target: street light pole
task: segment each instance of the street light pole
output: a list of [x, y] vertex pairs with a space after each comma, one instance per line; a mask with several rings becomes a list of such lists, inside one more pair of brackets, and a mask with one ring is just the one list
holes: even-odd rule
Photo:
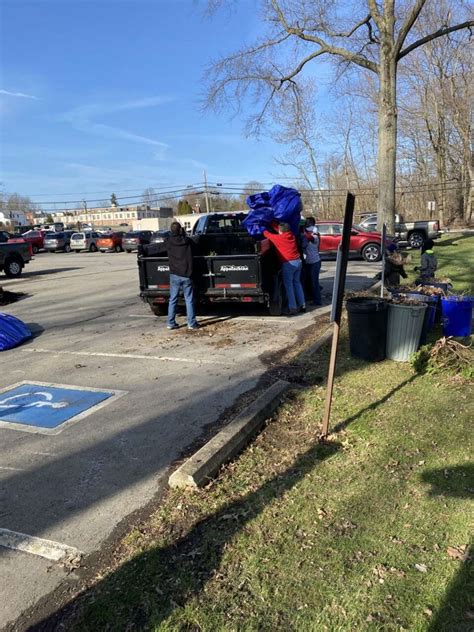
[[203, 171], [204, 179], [204, 190], [205, 194], [206, 210], [207, 213], [210, 213], [209, 195], [208, 191], [207, 176], [206, 170]]

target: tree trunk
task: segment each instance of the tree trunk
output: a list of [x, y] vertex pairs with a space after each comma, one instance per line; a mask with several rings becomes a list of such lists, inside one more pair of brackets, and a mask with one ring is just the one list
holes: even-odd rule
[[387, 226], [387, 234], [394, 235], [394, 225], [395, 206], [396, 156], [397, 132], [397, 98], [396, 81], [397, 67], [393, 52], [393, 47], [387, 42], [382, 42], [379, 69], [379, 83], [378, 141], [378, 198], [377, 203], [378, 227], [380, 231], [384, 222]]

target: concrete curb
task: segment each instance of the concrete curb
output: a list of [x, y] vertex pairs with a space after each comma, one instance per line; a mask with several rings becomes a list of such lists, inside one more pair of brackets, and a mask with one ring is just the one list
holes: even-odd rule
[[205, 484], [214, 476], [220, 467], [238, 453], [249, 441], [254, 434], [262, 427], [264, 422], [276, 409], [280, 404], [282, 396], [290, 386], [288, 382], [280, 380], [270, 387], [206, 444], [169, 476], [168, 485], [173, 488], [195, 488]]

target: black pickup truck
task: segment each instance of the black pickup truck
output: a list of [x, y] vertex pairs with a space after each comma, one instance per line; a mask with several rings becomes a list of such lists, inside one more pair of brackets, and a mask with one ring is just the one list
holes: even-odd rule
[[10, 278], [15, 278], [20, 276], [24, 267], [32, 258], [32, 249], [31, 244], [27, 243], [24, 239], [9, 238], [8, 233], [1, 232], [0, 237], [0, 271], [3, 271], [6, 276]]
[[[216, 213], [203, 215], [195, 224], [191, 238], [193, 242], [193, 277], [197, 303], [228, 302], [260, 303], [267, 305], [272, 315], [281, 315], [283, 307], [284, 294], [279, 265], [274, 248], [268, 240], [256, 241], [250, 236], [242, 225], [246, 213]], [[165, 242], [141, 247], [138, 256], [140, 287], [140, 295], [149, 305], [155, 315], [163, 315], [167, 313], [170, 290], [169, 269]]]

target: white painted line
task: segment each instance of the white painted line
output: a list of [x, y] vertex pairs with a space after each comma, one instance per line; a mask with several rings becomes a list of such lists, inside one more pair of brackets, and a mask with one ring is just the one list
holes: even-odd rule
[[0, 466], [0, 470], [13, 471], [23, 471], [23, 469], [19, 468], [4, 466]]
[[24, 352], [45, 353], [52, 355], [68, 355], [92, 357], [112, 357], [124, 359], [154, 360], [198, 364], [196, 365], [206, 364], [214, 365], [216, 364], [223, 365], [227, 365], [228, 363], [210, 360], [201, 359], [183, 358], [163, 356], [155, 356], [135, 354], [98, 352], [79, 351], [59, 350], [54, 350], [38, 348], [27, 348], [20, 349]]
[[36, 537], [6, 529], [0, 528], [0, 546], [13, 550], [21, 551], [45, 558], [52, 561], [60, 561], [67, 558], [71, 559], [83, 556], [83, 553], [78, 549], [53, 541]]

